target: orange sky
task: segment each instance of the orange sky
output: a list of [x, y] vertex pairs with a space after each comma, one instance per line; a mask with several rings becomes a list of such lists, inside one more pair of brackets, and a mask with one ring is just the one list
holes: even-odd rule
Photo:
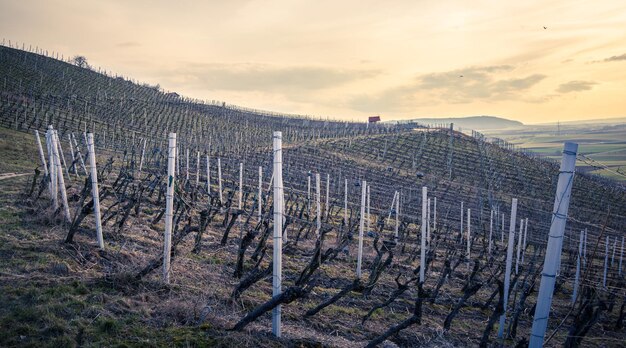
[[530, 123], [537, 123], [626, 116], [626, 1], [620, 1], [369, 1], [60, 1], [0, 0], [0, 37], [68, 55], [82, 54], [93, 65], [188, 96], [268, 110], [354, 120], [378, 113], [385, 119], [479, 115], [496, 115]]

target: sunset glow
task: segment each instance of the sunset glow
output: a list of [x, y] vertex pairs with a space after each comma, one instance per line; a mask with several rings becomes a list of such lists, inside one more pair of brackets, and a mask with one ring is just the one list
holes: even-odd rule
[[626, 1], [526, 1], [522, 2], [462, 1], [427, 2], [423, 1], [213, 1], [0, 1], [0, 34], [5, 40], [56, 52], [65, 56], [85, 55], [91, 65], [191, 97], [281, 112], [305, 114], [340, 119], [359, 120], [371, 115], [381, 115], [382, 120], [475, 115], [494, 115], [530, 123], [540, 123], [626, 116]]

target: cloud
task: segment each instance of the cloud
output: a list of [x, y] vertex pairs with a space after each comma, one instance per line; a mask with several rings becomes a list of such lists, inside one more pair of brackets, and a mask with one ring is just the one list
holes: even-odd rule
[[596, 82], [590, 81], [569, 81], [569, 82], [561, 84], [557, 89], [556, 91], [560, 93], [567, 93], [581, 91], [589, 90], [593, 88], [593, 86], [597, 84]]
[[336, 87], [350, 82], [375, 77], [381, 73], [377, 70], [341, 69], [317, 66], [298, 66], [284, 67], [262, 64], [203, 64], [193, 63], [184, 65], [166, 72], [164, 77], [169, 80], [190, 85], [195, 88], [209, 90], [256, 91], [267, 91], [288, 94], [295, 92], [310, 91]]
[[359, 95], [352, 98], [348, 105], [356, 110], [369, 111], [373, 110], [382, 111], [407, 111], [422, 104], [445, 103], [463, 104], [481, 100], [518, 100], [525, 101], [527, 97], [521, 94], [547, 77], [541, 74], [534, 74], [523, 77], [507, 78], [498, 78], [499, 75], [513, 71], [515, 67], [508, 65], [498, 65], [496, 66], [472, 67], [444, 72], [430, 73], [417, 76], [411, 83], [385, 90], [375, 95]]
[[118, 43], [115, 45], [116, 47], [125, 48], [138, 47], [142, 45], [138, 42], [134, 41], [125, 41], [127, 42], [122, 42]]
[[604, 59], [604, 62], [622, 61], [626, 61], [626, 53], [618, 56], [614, 56]]

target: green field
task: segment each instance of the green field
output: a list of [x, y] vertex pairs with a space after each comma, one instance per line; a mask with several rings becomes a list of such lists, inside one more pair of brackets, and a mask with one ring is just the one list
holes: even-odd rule
[[581, 171], [601, 175], [622, 182], [626, 182], [626, 124], [602, 125], [584, 124], [563, 126], [558, 130], [553, 126], [525, 126], [519, 129], [497, 130], [485, 132], [488, 136], [500, 138], [519, 146], [554, 159], [559, 159], [564, 142], [569, 141], [579, 143], [579, 148], [578, 152], [587, 158], [580, 156], [577, 165]]

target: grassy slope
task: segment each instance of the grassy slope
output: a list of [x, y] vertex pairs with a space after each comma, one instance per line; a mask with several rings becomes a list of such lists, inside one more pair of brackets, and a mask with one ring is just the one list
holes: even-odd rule
[[[239, 341], [246, 342], [251, 346], [259, 344], [268, 346], [281, 344], [262, 336], [252, 337], [244, 334], [228, 335], [221, 330], [213, 330], [210, 325], [190, 326], [179, 325], [184, 315], [171, 309], [162, 316], [152, 314], [154, 304], [164, 302], [174, 306], [168, 299], [175, 298], [185, 289], [179, 287], [163, 288], [157, 283], [144, 283], [139, 287], [125, 286], [123, 280], [105, 281], [107, 257], [117, 264], [116, 255], [100, 254], [90, 246], [91, 242], [82, 235], [76, 248], [60, 243], [66, 230], [52, 221], [34, 214], [38, 209], [20, 204], [24, 190], [32, 180], [32, 175], [0, 180], [0, 295], [0, 346], [51, 347], [95, 346], [134, 346], [138, 347], [232, 345]], [[11, 131], [0, 127], [0, 173], [14, 172], [19, 173], [33, 171], [37, 152], [33, 137], [24, 133]]]

